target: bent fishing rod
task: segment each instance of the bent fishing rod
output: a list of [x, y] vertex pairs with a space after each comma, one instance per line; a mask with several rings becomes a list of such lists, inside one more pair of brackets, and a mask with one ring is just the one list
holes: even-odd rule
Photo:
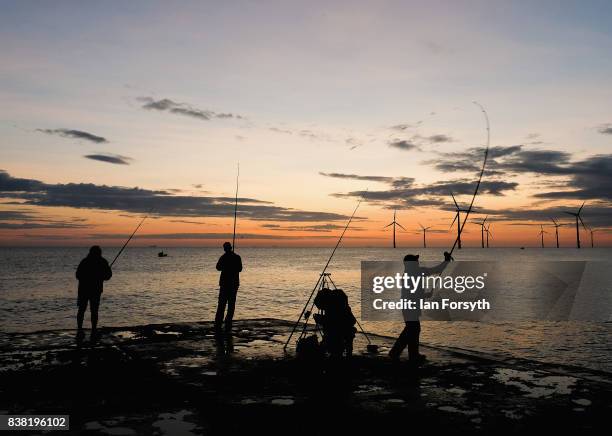
[[488, 115], [485, 109], [479, 102], [473, 101], [473, 105], [474, 104], [479, 107], [485, 118], [486, 126], [487, 137], [483, 163], [473, 196], [469, 206], [462, 224], [461, 225], [458, 234], [452, 247], [449, 254], [452, 255], [453, 252], [463, 231], [463, 229], [468, 220], [469, 215], [473, 208], [474, 202], [479, 190], [485, 170], [486, 165], [488, 157], [489, 148], [490, 144], [490, 125]]
[[234, 215], [233, 230], [232, 247], [232, 251], [235, 251], [236, 225], [237, 221], [238, 197], [239, 181], [239, 163], [238, 161], [237, 168], [236, 184], [235, 201]]
[[117, 254], [113, 260], [110, 264], [110, 267], [114, 266], [113, 265], [122, 253], [133, 237], [147, 218], [151, 214], [152, 210], [152, 208], [142, 219], [134, 231], [127, 240]]
[[298, 318], [293, 327], [289, 337], [284, 345], [283, 350], [287, 350], [286, 349], [300, 322], [305, 313], [308, 306], [314, 294], [317, 290], [320, 282], [324, 275], [330, 263], [333, 258], [335, 253], [341, 242], [360, 205], [363, 200], [363, 196], [359, 201], [348, 221], [328, 259], [312, 291], [309, 296], [307, 301], [302, 310]]

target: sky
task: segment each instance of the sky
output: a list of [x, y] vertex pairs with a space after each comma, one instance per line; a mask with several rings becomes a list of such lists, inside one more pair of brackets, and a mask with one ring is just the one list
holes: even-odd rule
[[[238, 244], [245, 246], [332, 246], [359, 200], [363, 199], [345, 239], [346, 246], [388, 246], [391, 242], [390, 224], [397, 209], [399, 246], [421, 245], [420, 225], [429, 227], [428, 246], [450, 246], [455, 239], [453, 192], [461, 208], [466, 208], [472, 199], [487, 143], [485, 118], [475, 100], [484, 107], [489, 118], [491, 138], [487, 166], [463, 238], [465, 246], [481, 245], [480, 221], [488, 216], [493, 246], [539, 246], [542, 224], [547, 246], [554, 244], [553, 217], [559, 224], [561, 245], [576, 245], [574, 218], [566, 213], [585, 205], [581, 216], [599, 246], [612, 245], [612, 26], [612, 3], [604, 1], [325, 2], [156, 2], [0, 1], [0, 245], [9, 246], [82, 245], [120, 245], [144, 214], [151, 213], [134, 243], [140, 245], [179, 246], [216, 246], [231, 236], [238, 161], [240, 166]], [[582, 245], [590, 245], [589, 231], [581, 227]]]

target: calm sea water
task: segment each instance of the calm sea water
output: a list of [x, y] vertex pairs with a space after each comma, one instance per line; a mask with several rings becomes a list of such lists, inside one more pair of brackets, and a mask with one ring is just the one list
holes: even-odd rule
[[[215, 266], [221, 250], [208, 248], [171, 248], [167, 258], [157, 258], [157, 248], [133, 248], [129, 247], [114, 267], [114, 277], [105, 285], [100, 320], [100, 326], [123, 326], [152, 323], [209, 320], [213, 318], [216, 304], [218, 276]], [[426, 322], [423, 327], [422, 338], [425, 343], [456, 347], [500, 355], [510, 355], [549, 362], [571, 364], [612, 372], [612, 325], [608, 323], [562, 323], [542, 322], [489, 324], [461, 322]], [[5, 332], [26, 331], [60, 328], [75, 328], [76, 292], [75, 268], [87, 250], [82, 248], [0, 248], [0, 330]], [[236, 318], [252, 318], [267, 317], [295, 319], [300, 311], [330, 253], [330, 248], [244, 248], [239, 250], [244, 266], [236, 313]], [[340, 248], [328, 270], [336, 284], [348, 293], [355, 314], [359, 312], [360, 260], [400, 260], [406, 252], [419, 253], [422, 260], [442, 260], [442, 248], [423, 249]], [[509, 262], [536, 260], [587, 260], [610, 259], [612, 249], [526, 249], [492, 248], [488, 249], [464, 249], [455, 253], [456, 260], [503, 260]], [[365, 322], [364, 326], [367, 330], [383, 334], [396, 334], [402, 329], [402, 324]], [[118, 249], [110, 247], [103, 252], [111, 260]]]

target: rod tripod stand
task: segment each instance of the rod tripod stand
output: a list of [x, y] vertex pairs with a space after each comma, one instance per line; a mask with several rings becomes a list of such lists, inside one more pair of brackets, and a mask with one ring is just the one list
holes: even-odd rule
[[[312, 298], [314, 291], [306, 303], [302, 312], [303, 313], [304, 323], [298, 339], [298, 341], [304, 338], [307, 334], [307, 329], [315, 304], [314, 300]], [[321, 273], [319, 280], [319, 285], [315, 289], [316, 291], [320, 291], [324, 289], [330, 289], [334, 290], [338, 289], [331, 277], [331, 273]], [[378, 350], [378, 346], [372, 343], [369, 337], [357, 319], [355, 317], [355, 320], [361, 332], [367, 340], [367, 351], [375, 354]], [[315, 321], [315, 334], [321, 334], [320, 326]], [[308, 309], [309, 304], [310, 308]]]

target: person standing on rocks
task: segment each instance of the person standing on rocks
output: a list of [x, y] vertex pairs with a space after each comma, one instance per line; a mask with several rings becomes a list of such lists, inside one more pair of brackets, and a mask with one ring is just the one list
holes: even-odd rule
[[[403, 314], [405, 326], [389, 353], [389, 357], [395, 361], [399, 360], [400, 355], [406, 346], [408, 347], [409, 361], [412, 364], [417, 365], [426, 360], [425, 356], [419, 353], [420, 333], [421, 329], [420, 320], [421, 311], [420, 306], [420, 301], [426, 297], [423, 286], [419, 284], [418, 288], [411, 293], [406, 289], [402, 287], [402, 298], [418, 301], [416, 309], [404, 309]], [[438, 265], [430, 268], [420, 266], [419, 261], [419, 255], [413, 255], [409, 254], [404, 257], [405, 272], [408, 276], [417, 277], [422, 275], [426, 276], [441, 273], [452, 259], [450, 253], [444, 251], [444, 261]]]
[[[223, 319], [225, 314], [225, 332], [231, 332], [233, 318], [237, 294], [240, 283], [239, 276], [242, 269], [241, 257], [233, 251], [231, 242], [224, 242], [223, 247], [225, 252], [219, 259], [216, 266], [217, 271], [221, 271], [219, 283], [220, 290], [219, 291], [218, 304], [215, 319], [215, 331], [219, 334], [222, 330]], [[227, 305], [227, 314], [225, 312]]]
[[80, 263], [76, 271], [76, 277], [78, 281], [78, 292], [77, 307], [78, 305], [77, 320], [78, 336], [83, 337], [83, 321], [85, 312], [89, 303], [91, 314], [92, 337], [94, 339], [97, 331], [98, 313], [103, 286], [104, 281], [108, 281], [112, 276], [112, 271], [107, 260], [102, 255], [102, 251], [100, 247], [96, 245], [91, 247], [87, 256]]

